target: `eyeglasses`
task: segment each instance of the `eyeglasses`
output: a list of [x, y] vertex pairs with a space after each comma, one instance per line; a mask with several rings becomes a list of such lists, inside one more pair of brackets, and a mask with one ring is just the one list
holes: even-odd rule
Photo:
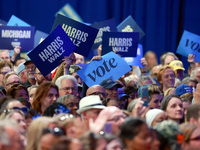
[[26, 107], [18, 108], [20, 107], [13, 107], [12, 109], [16, 110], [20, 110], [24, 112], [24, 114], [27, 114], [29, 111], [30, 110]]
[[122, 116], [116, 116], [113, 118], [107, 121], [112, 121], [117, 122], [121, 119], [120, 118], [126, 119], [126, 116], [124, 115], [120, 115]]
[[76, 118], [71, 114], [65, 114], [65, 115], [60, 117], [60, 120], [63, 121], [66, 119], [71, 118]]
[[20, 81], [13, 81], [15, 82], [7, 83], [6, 86], [10, 85], [21, 84], [23, 83]]
[[71, 91], [76, 91], [78, 89], [74, 87], [64, 87], [66, 88], [61, 88], [60, 90], [66, 91], [73, 90]]
[[88, 95], [102, 95], [103, 97], [107, 97], [109, 95], [107, 93], [95, 92], [92, 93]]
[[29, 111], [30, 110], [26, 107], [21, 108], [17, 107], [12, 107], [14, 108], [4, 110], [3, 112], [7, 113], [11, 112], [15, 110], [20, 110], [25, 114], [27, 114]]
[[44, 135], [50, 133], [56, 136], [59, 136], [66, 135], [65, 131], [63, 129], [56, 127], [52, 129], [48, 128], [45, 128], [42, 133], [42, 135]]

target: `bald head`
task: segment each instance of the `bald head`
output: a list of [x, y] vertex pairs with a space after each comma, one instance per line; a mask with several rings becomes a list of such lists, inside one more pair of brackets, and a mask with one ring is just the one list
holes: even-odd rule
[[88, 89], [86, 93], [86, 96], [93, 95], [99, 95], [101, 99], [101, 100], [105, 98], [106, 98], [106, 94], [104, 88], [102, 86], [98, 85], [94, 85], [89, 88]]

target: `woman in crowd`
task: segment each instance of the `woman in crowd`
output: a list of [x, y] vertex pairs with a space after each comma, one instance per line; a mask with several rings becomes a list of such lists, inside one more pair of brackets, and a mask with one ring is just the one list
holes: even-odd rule
[[152, 138], [150, 134], [150, 130], [149, 130], [147, 125], [145, 121], [139, 118], [129, 118], [125, 120], [125, 121], [121, 126], [120, 137], [122, 141], [122, 142], [127, 150], [136, 150], [134, 149], [141, 150], [150, 150], [151, 148], [151, 144]]
[[67, 95], [62, 96], [57, 99], [57, 102], [62, 103], [64, 105], [70, 110], [71, 114], [74, 114], [72, 115], [77, 116], [78, 115], [76, 111], [77, 111], [79, 107], [79, 103], [77, 99], [74, 95], [69, 94]]
[[183, 104], [179, 96], [175, 95], [168, 95], [170, 96], [166, 96], [161, 103], [161, 109], [166, 112], [168, 119], [168, 120], [172, 120], [178, 122], [176, 123], [180, 123], [183, 118], [184, 115]]
[[50, 123], [54, 122], [55, 121], [51, 118], [47, 117], [40, 117], [35, 119], [31, 122], [31, 123], [28, 129], [27, 134], [27, 145], [26, 150], [38, 150], [38, 145], [40, 140], [42, 136], [42, 133], [43, 129], [47, 128]]
[[165, 120], [167, 120], [167, 117], [164, 111], [160, 109], [153, 109], [149, 110], [146, 114], [146, 122], [149, 127], [152, 127]]
[[4, 86], [4, 81], [5, 75], [9, 72], [13, 71], [13, 67], [12, 63], [5, 61], [1, 60], [3, 61], [0, 61], [0, 86]]
[[28, 101], [29, 101], [29, 97], [27, 89], [23, 84], [14, 84], [14, 85], [10, 87], [7, 91], [7, 96], [10, 96], [12, 98], [24, 98]]
[[56, 101], [58, 97], [58, 87], [53, 83], [49, 81], [45, 82], [39, 85], [36, 91], [35, 97], [34, 97], [32, 105], [32, 108], [36, 109], [36, 110], [39, 114], [43, 114], [43, 113], [46, 109], [49, 106], [55, 102], [56, 102]]

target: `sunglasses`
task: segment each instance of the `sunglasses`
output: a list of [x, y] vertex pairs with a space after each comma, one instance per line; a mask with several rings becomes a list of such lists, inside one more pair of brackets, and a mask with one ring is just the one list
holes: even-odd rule
[[54, 134], [52, 135], [59, 137], [57, 136], [61, 136], [66, 135], [65, 130], [64, 130], [60, 128], [56, 127], [52, 129], [51, 128], [47, 128], [43, 129], [42, 135], [48, 134], [49, 133]]
[[66, 114], [60, 117], [61, 122], [62, 121], [66, 120], [64, 119], [72, 118], [76, 118], [71, 114]]

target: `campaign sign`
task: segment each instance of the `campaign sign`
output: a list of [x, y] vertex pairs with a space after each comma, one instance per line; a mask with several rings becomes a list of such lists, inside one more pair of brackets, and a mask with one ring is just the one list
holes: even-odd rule
[[0, 26], [0, 49], [12, 49], [17, 46], [19, 46], [21, 47], [21, 51], [24, 52], [28, 51], [32, 49], [33, 49], [34, 45], [34, 37], [35, 27], [28, 27], [10, 26]]
[[143, 48], [141, 44], [138, 44], [137, 52], [137, 56], [135, 57], [126, 57], [122, 58], [127, 62], [128, 65], [133, 66], [138, 66], [142, 68], [144, 67], [141, 62], [141, 58], [143, 58]]
[[111, 51], [116, 51], [116, 53], [120, 55], [122, 57], [136, 57], [137, 55], [137, 50], [139, 39], [139, 33], [137, 32], [130, 32], [132, 33], [126, 32], [104, 32], [103, 34], [102, 51], [102, 55], [103, 55]]
[[94, 60], [91, 62], [89, 64], [78, 71], [77, 72], [78, 74], [81, 78], [88, 86], [89, 87], [96, 84], [100, 84], [104, 79], [112, 78], [115, 81], [125, 74], [129, 71], [131, 70], [131, 69], [127, 63], [119, 56], [113, 52], [111, 52], [103, 56], [101, 60]]
[[34, 47], [36, 47], [39, 43], [40, 45], [41, 41], [42, 41], [49, 35], [41, 31], [37, 30], [36, 31], [34, 39]]
[[86, 25], [71, 19], [60, 14], [57, 14], [57, 16], [55, 20], [54, 24], [52, 28], [53, 31], [58, 24], [60, 24], [61, 25], [63, 29], [70, 38], [72, 42], [73, 42], [76, 47], [75, 52], [82, 55], [87, 57], [91, 49], [95, 39], [98, 32], [98, 29], [96, 29], [92, 27]]
[[58, 25], [52, 33], [35, 48], [31, 51], [28, 54], [28, 55], [33, 62], [43, 75], [44, 76], [46, 76], [48, 74], [61, 63], [64, 56], [68, 56], [72, 53], [75, 48], [74, 44], [71, 41], [64, 31], [60, 25]]
[[176, 53], [177, 53], [183, 56], [188, 57], [189, 54], [194, 54], [195, 56], [195, 60], [199, 62], [200, 60], [200, 36], [193, 33], [189, 32], [185, 30], [184, 31], [184, 32], [178, 46]]
[[30, 27], [30, 25], [17, 17], [14, 15], [13, 14], [7, 24], [7, 26], [25, 26]]
[[81, 22], [83, 22], [82, 18], [81, 18], [71, 5], [67, 3], [67, 4], [64, 5], [55, 15], [55, 17], [58, 13], [63, 15], [74, 20]]
[[114, 18], [112, 19], [107, 20], [97, 23], [96, 23], [90, 26], [98, 29], [99, 29], [99, 31], [96, 38], [94, 42], [94, 44], [92, 48], [93, 49], [97, 49], [102, 42], [103, 31], [104, 32], [117, 32], [117, 30], [116, 26], [117, 26]]
[[144, 35], [145, 37], [145, 34], [143, 30], [138, 26], [134, 19], [130, 16], [129, 16], [117, 26], [117, 30], [120, 32], [139, 32], [139, 39], [141, 39]]
[[0, 19], [0, 26], [6, 26], [7, 24], [7, 22], [5, 21]]

